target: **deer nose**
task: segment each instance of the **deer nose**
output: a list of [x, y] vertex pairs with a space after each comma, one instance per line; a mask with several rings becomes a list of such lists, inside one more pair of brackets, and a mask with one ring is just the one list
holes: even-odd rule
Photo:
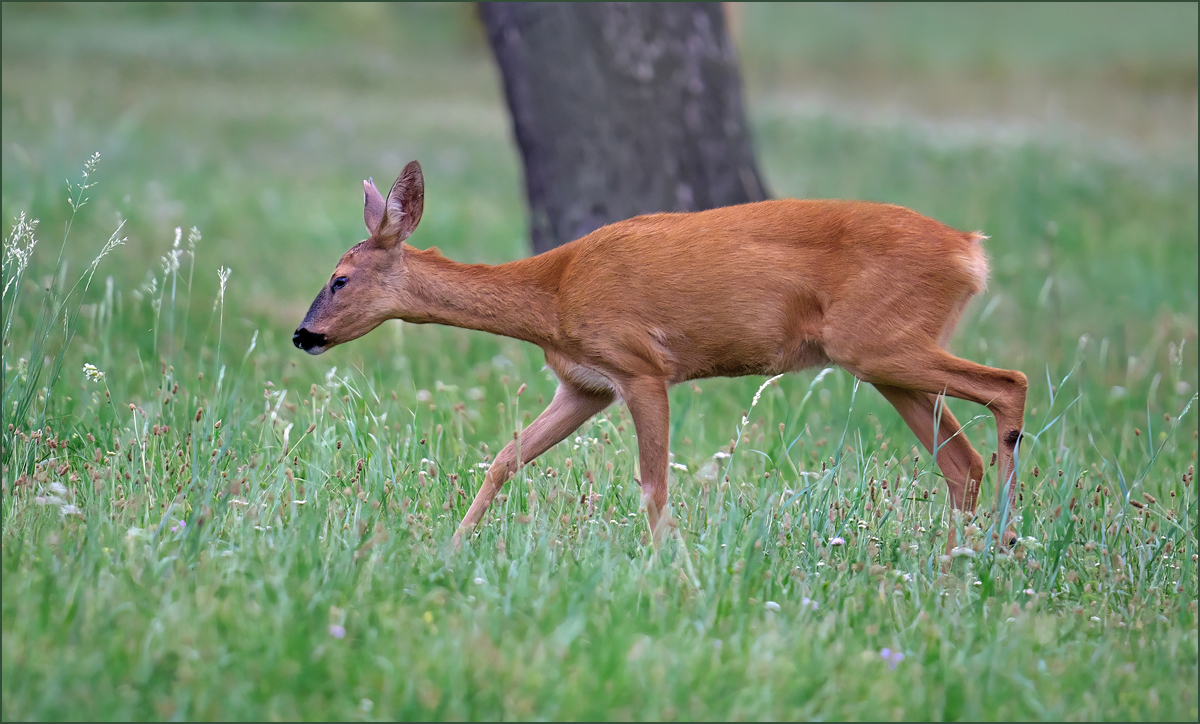
[[324, 334], [314, 333], [302, 327], [296, 330], [293, 336], [293, 342], [296, 347], [307, 352], [322, 351], [326, 345], [327, 341]]

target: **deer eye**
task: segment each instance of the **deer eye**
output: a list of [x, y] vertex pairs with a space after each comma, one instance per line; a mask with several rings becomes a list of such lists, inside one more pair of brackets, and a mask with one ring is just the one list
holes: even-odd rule
[[331, 284], [331, 290], [335, 292], [345, 286], [347, 282], [347, 278], [343, 276], [335, 278]]

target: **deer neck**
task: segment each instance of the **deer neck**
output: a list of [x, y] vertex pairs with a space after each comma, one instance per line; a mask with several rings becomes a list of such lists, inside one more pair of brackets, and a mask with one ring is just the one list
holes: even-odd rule
[[560, 275], [559, 265], [538, 257], [498, 265], [464, 264], [447, 259], [436, 250], [421, 250], [406, 246], [404, 291], [399, 318], [412, 323], [433, 323], [488, 332], [530, 342], [543, 347], [553, 343], [557, 328], [554, 300]]

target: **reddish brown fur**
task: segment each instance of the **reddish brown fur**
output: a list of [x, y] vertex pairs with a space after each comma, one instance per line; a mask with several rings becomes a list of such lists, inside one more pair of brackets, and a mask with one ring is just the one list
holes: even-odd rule
[[493, 497], [521, 463], [532, 460], [619, 397], [628, 404], [638, 434], [640, 467], [651, 529], [657, 533], [667, 505], [668, 386], [685, 380], [715, 376], [770, 375], [833, 362], [880, 389], [928, 449], [939, 446], [937, 458], [957, 509], [974, 510], [984, 466], [948, 409], [937, 410], [937, 395], [945, 394], [985, 404], [997, 419], [1001, 481], [1012, 480], [1015, 435], [1022, 427], [1026, 381], [1020, 372], [992, 369], [953, 356], [942, 349], [967, 302], [986, 285], [987, 264], [978, 233], [962, 233], [902, 207], [857, 201], [776, 200], [686, 214], [657, 214], [615, 223], [540, 256], [495, 266], [460, 264], [402, 243], [419, 220], [423, 183], [414, 161], [392, 188], [383, 213], [368, 184], [366, 219], [373, 236], [345, 254], [332, 277], [349, 280], [336, 295], [325, 288], [296, 335], [324, 335], [322, 349], [356, 338], [389, 318], [478, 329], [540, 345], [562, 385], [548, 409], [498, 455], [458, 532], [460, 536], [477, 524]]

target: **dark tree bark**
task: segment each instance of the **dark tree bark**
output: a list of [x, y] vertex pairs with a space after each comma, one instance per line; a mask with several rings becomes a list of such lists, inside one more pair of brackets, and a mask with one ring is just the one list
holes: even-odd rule
[[755, 162], [744, 111], [737, 61], [719, 3], [481, 3], [478, 9], [501, 71], [516, 137], [524, 162], [533, 250], [539, 253], [579, 237], [609, 223], [647, 212], [699, 210], [759, 200], [768, 197]]

